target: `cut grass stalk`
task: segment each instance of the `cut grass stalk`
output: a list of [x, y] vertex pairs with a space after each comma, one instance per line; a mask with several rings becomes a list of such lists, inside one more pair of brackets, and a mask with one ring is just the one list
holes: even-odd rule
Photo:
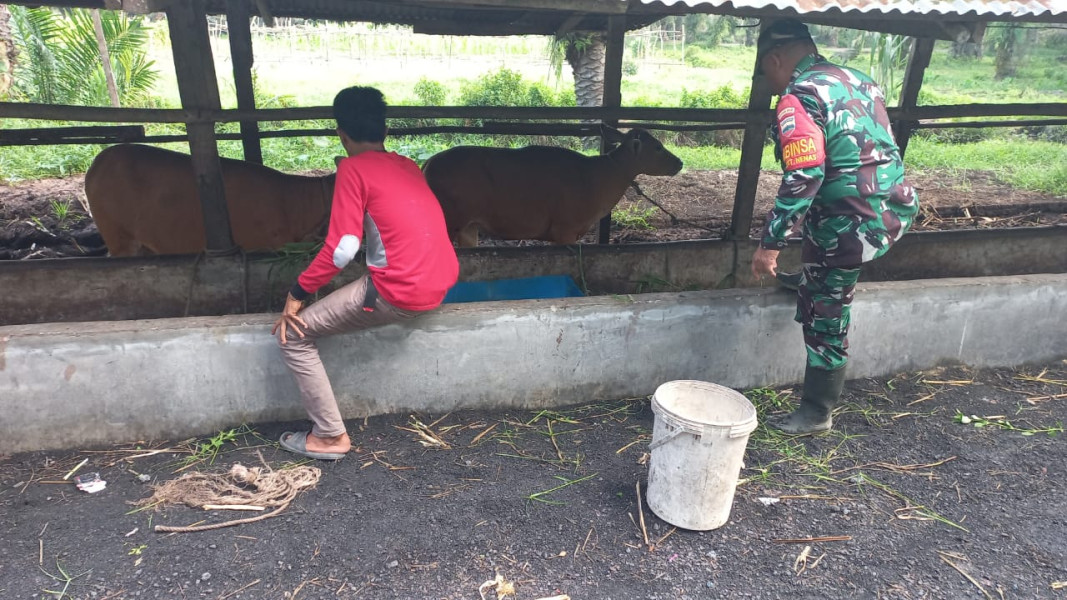
[[470, 442], [469, 446], [474, 446], [484, 437], [497, 427], [500, 423], [494, 423], [481, 432]]
[[647, 548], [651, 548], [643, 514], [642, 498], [640, 484], [639, 480], [636, 484], [636, 493], [640, 525], [641, 530], [644, 542]]
[[923, 520], [934, 520], [965, 532], [970, 533], [968, 529], [950, 520], [924, 505], [918, 504], [905, 495], [886, 484], [872, 478], [861, 471], [854, 477], [858, 484], [868, 483], [888, 495], [904, 502], [905, 506], [895, 512], [897, 518], [904, 519], [913, 518], [906, 516], [901, 516], [901, 511], [917, 512]]
[[585, 481], [595, 477], [598, 473], [594, 473], [587, 476], [573, 480], [569, 480], [564, 477], [556, 476], [555, 478], [565, 483], [555, 487], [528, 495], [525, 499], [544, 503], [556, 505], [563, 505], [566, 503], [545, 499], [548, 495], [568, 487]]
[[947, 557], [945, 552], [937, 551], [938, 554], [941, 560], [952, 567], [961, 574], [976, 587], [980, 590], [987, 600], [993, 600], [993, 596], [975, 579]]
[[940, 466], [957, 458], [956, 456], [952, 456], [932, 463], [920, 464], [900, 465], [882, 462], [877, 462], [867, 463], [831, 472], [835, 475], [858, 469], [867, 468], [876, 468], [901, 473]]
[[89, 574], [93, 570], [89, 569], [77, 575], [71, 575], [65, 571], [57, 557], [56, 562], [56, 567], [59, 575], [55, 575], [39, 566], [40, 570], [46, 575], [57, 582], [63, 583], [63, 588], [60, 590], [49, 590], [43, 589], [42, 592], [52, 595], [56, 600], [63, 600], [69, 597], [74, 598], [68, 595], [68, 591], [75, 580]]
[[441, 419], [428, 426], [424, 424], [412, 415], [411, 420], [411, 427], [407, 427], [393, 426], [397, 429], [413, 433], [418, 436], [418, 443], [425, 447], [436, 448], [443, 450], [451, 450], [451, 446], [438, 434], [434, 432], [431, 428], [434, 424], [438, 423]]
[[775, 543], [806, 543], [834, 542], [839, 541], [848, 541], [852, 540], [852, 536], [846, 536], [824, 536], [800, 538], [784, 538], [771, 540]]
[[1019, 427], [1008, 421], [1005, 415], [986, 416], [970, 415], [965, 415], [957, 409], [954, 419], [957, 422], [963, 424], [970, 424], [977, 428], [981, 428], [990, 427], [1017, 432], [1024, 436], [1032, 436], [1041, 433], [1053, 436], [1064, 432], [1064, 428], [1061, 423], [1051, 427], [1037, 428], [1029, 428]]

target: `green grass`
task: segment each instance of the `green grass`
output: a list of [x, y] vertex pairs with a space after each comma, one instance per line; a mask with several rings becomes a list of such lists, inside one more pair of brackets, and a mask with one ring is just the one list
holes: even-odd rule
[[[686, 170], [737, 169], [740, 163], [741, 152], [739, 148], [715, 146], [691, 147], [683, 147], [666, 144], [667, 148], [682, 160]], [[773, 146], [766, 145], [761, 160], [761, 169], [777, 170], [779, 166], [773, 155]]]
[[984, 140], [969, 144], [949, 144], [916, 138], [909, 143], [905, 162], [908, 168], [919, 171], [935, 169], [952, 171], [975, 170], [991, 171], [1005, 181], [1018, 188], [1062, 196], [1067, 196], [1067, 145], [1041, 141], [1003, 138]]
[[[525, 81], [544, 83], [556, 91], [572, 85], [568, 67], [556, 81], [547, 65], [547, 37], [464, 38], [413, 34], [405, 28], [331, 24], [329, 40], [314, 31], [291, 35], [279, 29], [255, 40], [257, 100], [259, 106], [297, 105], [302, 106], [329, 105], [337, 88], [354, 84], [379, 86], [392, 104], [417, 104], [413, 84], [424, 75], [443, 86], [449, 103], [457, 102], [462, 85], [504, 67], [521, 73]], [[1001, 129], [982, 130], [983, 142], [951, 144], [913, 137], [907, 159], [909, 170], [985, 170], [1018, 188], [1063, 196], [1067, 194], [1067, 145], [1014, 137]], [[921, 103], [1065, 101], [1067, 71], [1058, 60], [1060, 49], [1029, 47], [1014, 78], [993, 82], [994, 60], [990, 53], [980, 59], [952, 59], [948, 43], [938, 42], [926, 78]], [[684, 91], [697, 95], [726, 86], [743, 91], [750, 83], [754, 48], [737, 45], [725, 45], [700, 52], [700, 67], [685, 66], [677, 46], [638, 60], [630, 49], [625, 58], [629, 68], [623, 82], [624, 106], [679, 106]], [[103, 145], [0, 147], [0, 181], [13, 182], [44, 177], [59, 177], [84, 172]], [[334, 168], [332, 159], [343, 151], [334, 136], [262, 140], [266, 165], [289, 172]], [[739, 147], [668, 145], [689, 170], [736, 169], [740, 160]], [[419, 162], [449, 146], [462, 143], [509, 143], [502, 138], [473, 136], [392, 138], [388, 147]], [[178, 95], [165, 25], [154, 29], [150, 54], [161, 74], [155, 94], [161, 106], [178, 106]], [[228, 44], [224, 38], [213, 41], [223, 106], [236, 106]], [[53, 127], [79, 124], [6, 119], [3, 128]], [[147, 124], [148, 135], [183, 133], [182, 125]], [[284, 127], [332, 127], [328, 121], [261, 124], [264, 129]], [[220, 153], [225, 157], [242, 158], [240, 142], [220, 141]], [[778, 170], [769, 145], [764, 148], [761, 168]], [[847, 64], [866, 72], [868, 65], [865, 52]], [[187, 152], [186, 143], [163, 144], [166, 148]], [[236, 124], [225, 124], [219, 131], [236, 131]], [[516, 145], [526, 140], [512, 138]]]
[[951, 56], [949, 42], [939, 41], [935, 46], [935, 51], [924, 77], [920, 104], [991, 103], [1044, 102], [1064, 102], [1064, 92], [1067, 88], [1067, 72], [1057, 60], [1061, 52], [1040, 47], [1029, 49], [1020, 61], [1015, 76], [999, 81], [995, 81], [995, 59], [988, 47], [984, 56], [979, 59], [958, 59]]

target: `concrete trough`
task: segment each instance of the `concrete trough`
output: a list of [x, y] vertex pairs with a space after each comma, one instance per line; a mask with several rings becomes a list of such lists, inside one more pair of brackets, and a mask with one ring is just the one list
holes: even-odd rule
[[[140, 258], [92, 258], [31, 261], [0, 261], [0, 289], [15, 290], [0, 303], [0, 325], [60, 322], [145, 319], [269, 312], [279, 310], [286, 291], [307, 261], [285, 264], [266, 256], [204, 258], [193, 256], [167, 256]], [[594, 295], [659, 292], [753, 286], [748, 269], [756, 245], [754, 241], [698, 240], [651, 244], [518, 247], [488, 247], [459, 250], [462, 281], [479, 281], [567, 274]], [[883, 258], [868, 265], [862, 274], [863, 281], [891, 281], [953, 277], [975, 277], [1067, 272], [1067, 226], [909, 233]], [[779, 263], [787, 268], [800, 263], [799, 244], [793, 244], [783, 252]], [[343, 285], [364, 272], [354, 263], [334, 280]]]
[[[323, 357], [346, 418], [412, 411], [441, 413], [459, 409], [539, 408], [650, 394], [662, 381], [691, 378], [708, 380], [739, 389], [797, 382], [802, 376], [804, 358], [799, 326], [793, 322], [794, 298], [782, 289], [767, 288], [448, 305], [413, 322], [335, 337], [321, 342]], [[85, 446], [145, 439], [174, 439], [207, 434], [240, 424], [304, 418], [294, 385], [269, 330], [274, 314], [108, 322], [60, 323], [0, 327], [0, 453]], [[872, 377], [957, 362], [979, 367], [1009, 366], [1067, 358], [1067, 274], [1049, 274], [860, 284], [854, 305], [850, 378]]]

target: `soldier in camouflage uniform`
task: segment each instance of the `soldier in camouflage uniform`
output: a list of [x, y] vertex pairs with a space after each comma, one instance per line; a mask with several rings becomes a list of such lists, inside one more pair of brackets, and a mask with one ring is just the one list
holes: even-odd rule
[[[782, 284], [798, 291], [797, 321], [802, 325], [807, 353], [807, 365], [800, 407], [792, 414], [770, 418], [770, 425], [788, 433], [805, 434], [831, 429], [831, 413], [840, 397], [845, 379], [851, 301], [862, 264], [882, 256], [908, 229], [918, 211], [917, 193], [905, 180], [901, 155], [891, 132], [882, 93], [875, 83], [860, 72], [830, 63], [818, 53], [805, 25], [794, 20], [779, 20], [763, 31], [758, 42], [758, 66], [779, 98], [772, 134], [784, 176], [751, 266], [754, 276], [777, 276]], [[789, 233], [803, 227], [802, 272], [793, 275], [777, 274], [777, 256]]]

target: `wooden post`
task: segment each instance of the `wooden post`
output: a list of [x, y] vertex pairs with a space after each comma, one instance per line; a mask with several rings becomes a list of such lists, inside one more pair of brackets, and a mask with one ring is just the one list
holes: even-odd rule
[[[226, 5], [229, 42], [233, 67], [238, 109], [245, 110], [255, 110], [255, 99], [252, 75], [252, 68], [254, 60], [250, 24], [251, 15], [247, 0], [228, 0]], [[258, 124], [256, 120], [242, 120], [240, 126], [244, 160], [260, 164], [263, 163]]]
[[[917, 105], [918, 96], [922, 83], [925, 70], [929, 65], [935, 42], [934, 38], [914, 38], [911, 55], [909, 59], [901, 89], [900, 108], [906, 113]], [[893, 124], [897, 143], [902, 158], [904, 156], [911, 134], [914, 130], [916, 125], [914, 121], [900, 120]]]
[[[221, 104], [211, 52], [204, 0], [189, 0], [169, 4], [166, 13], [182, 107], [195, 115], [199, 110], [220, 110]], [[231, 252], [234, 248], [213, 122], [187, 122], [191, 158], [201, 200], [208, 251], [216, 253]]]
[[[740, 240], [749, 239], [763, 150], [767, 137], [767, 129], [770, 121], [766, 111], [770, 106], [771, 93], [765, 78], [757, 73], [760, 65], [756, 64], [754, 70], [748, 108], [751, 113], [745, 129], [735, 194], [731, 228], [726, 235], [727, 239]], [[773, 21], [764, 18], [761, 24], [761, 31]]]
[[[624, 16], [609, 16], [608, 21], [604, 75], [604, 95], [602, 101], [602, 106], [616, 108], [621, 106], [621, 92], [622, 62], [625, 44], [626, 21]], [[608, 244], [610, 240], [611, 212], [599, 221], [598, 232], [598, 244]], [[608, 149], [602, 137], [601, 144], [601, 154], [605, 153]], [[607, 123], [613, 127], [618, 126], [618, 120]]]

